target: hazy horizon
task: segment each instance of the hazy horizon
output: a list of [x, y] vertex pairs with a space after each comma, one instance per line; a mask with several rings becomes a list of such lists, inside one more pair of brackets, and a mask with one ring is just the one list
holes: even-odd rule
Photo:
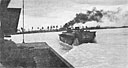
[[[109, 1], [103, 0], [37, 0], [39, 1], [35, 0], [24, 0], [25, 2], [25, 28], [29, 28], [33, 26], [35, 27], [39, 27], [49, 25], [62, 25], [74, 18], [75, 14], [77, 13], [87, 11], [85, 10], [89, 9], [91, 10], [95, 5], [100, 9], [104, 9], [104, 6], [107, 11], [107, 9], [110, 10], [116, 10], [118, 7], [119, 6], [127, 5], [128, 3], [128, 1], [126, 0], [113, 0]], [[11, 4], [10, 2], [9, 7], [22, 8], [22, 0], [11, 0]], [[19, 22], [19, 24], [18, 28], [22, 27], [22, 14], [21, 14]]]

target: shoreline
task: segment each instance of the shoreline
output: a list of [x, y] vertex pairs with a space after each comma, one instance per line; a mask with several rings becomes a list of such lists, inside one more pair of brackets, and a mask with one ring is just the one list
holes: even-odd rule
[[[65, 31], [65, 29], [61, 28], [63, 29], [59, 29], [49, 30], [37, 30], [29, 31], [25, 31], [24, 34], [39, 33], [43, 33], [52, 32], [56, 32]], [[128, 28], [128, 26], [123, 26], [119, 27], [94, 27], [82, 28], [85, 30], [89, 30], [102, 29], [110, 29], [123, 28]], [[23, 32], [22, 32], [16, 32], [18, 33], [12, 35], [23, 34]], [[73, 28], [73, 30], [74, 30], [74, 29]]]

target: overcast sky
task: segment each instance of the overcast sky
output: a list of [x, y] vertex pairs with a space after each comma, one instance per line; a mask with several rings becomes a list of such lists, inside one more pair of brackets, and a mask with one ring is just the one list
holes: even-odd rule
[[[27, 12], [26, 11], [27, 14], [41, 16], [39, 15], [46, 16], [48, 13], [56, 11], [60, 11], [61, 9], [61, 11], [68, 10], [73, 10], [77, 8], [76, 5], [85, 5], [89, 4], [96, 5], [108, 5], [106, 6], [111, 5], [119, 5], [128, 4], [128, 0], [24, 0], [25, 2], [25, 8]], [[23, 6], [22, 5], [22, 0], [12, 0], [10, 6], [19, 7]]]
[[[29, 25], [33, 25], [29, 23], [32, 22], [38, 22], [38, 24], [41, 24], [41, 22], [50, 23], [52, 21], [53, 23], [57, 23], [57, 24], [61, 22], [65, 23], [66, 22], [70, 20], [74, 16], [76, 12], [79, 12], [84, 11], [90, 7], [90, 5], [94, 5], [107, 6], [113, 6], [124, 5], [128, 4], [128, 0], [24, 0], [25, 2], [25, 17], [26, 15], [25, 19], [26, 19], [25, 21], [30, 24], [26, 24], [27, 26]], [[22, 0], [11, 0], [11, 2], [9, 6], [10, 7], [22, 7]], [[45, 20], [48, 19], [49, 19], [49, 21]], [[33, 26], [35, 25], [34, 23]], [[36, 25], [38, 26], [37, 23]]]

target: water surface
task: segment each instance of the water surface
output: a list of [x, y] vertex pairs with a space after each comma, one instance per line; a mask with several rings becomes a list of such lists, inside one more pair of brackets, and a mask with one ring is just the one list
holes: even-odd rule
[[[45, 42], [54, 49], [76, 68], [127, 68], [128, 66], [128, 55], [127, 57], [128, 51], [128, 28], [122, 28], [118, 29], [111, 29], [95, 30], [96, 32], [97, 30], [96, 37], [96, 42], [98, 43], [86, 43], [82, 44], [79, 46], [77, 46], [70, 50], [64, 50], [60, 44], [59, 43], [58, 33], [59, 34], [62, 32], [57, 32], [41, 33], [29, 34], [25, 34], [25, 42]], [[22, 35], [13, 35], [11, 39], [17, 43], [21, 43], [22, 41]]]

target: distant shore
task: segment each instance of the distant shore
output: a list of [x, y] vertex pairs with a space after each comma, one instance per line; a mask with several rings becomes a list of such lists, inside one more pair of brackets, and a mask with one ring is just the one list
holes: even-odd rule
[[[24, 31], [24, 35], [25, 34], [37, 33], [41, 33], [52, 32], [56, 32], [65, 31], [65, 29], [61, 28], [59, 29], [47, 30], [38, 30], [28, 31]], [[88, 30], [101, 29], [110, 29], [123, 28], [128, 28], [128, 26], [123, 26], [119, 27], [91, 27], [83, 28], [84, 30]], [[18, 32], [15, 34], [23, 34], [23, 32]], [[73, 28], [73, 30], [74, 30], [74, 29]]]

